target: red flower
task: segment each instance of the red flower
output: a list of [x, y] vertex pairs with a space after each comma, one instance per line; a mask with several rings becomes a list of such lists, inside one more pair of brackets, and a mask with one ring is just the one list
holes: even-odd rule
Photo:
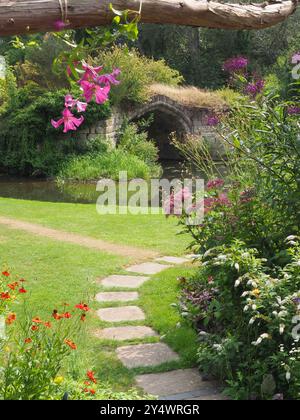
[[70, 319], [72, 317], [71, 313], [67, 312], [63, 314], [63, 317], [67, 319]]
[[32, 340], [31, 338], [27, 338], [24, 340], [25, 344], [29, 344], [33, 341]]
[[37, 326], [33, 325], [31, 328], [32, 331], [36, 331], [40, 328]]
[[1, 299], [3, 300], [7, 300], [11, 298], [10, 294], [6, 292], [2, 292], [0, 296]]
[[8, 277], [10, 276], [10, 273], [7, 271], [3, 271], [2, 274], [3, 276]]
[[45, 322], [44, 325], [46, 328], [51, 328], [52, 326], [53, 325], [49, 322]]
[[16, 314], [14, 313], [10, 313], [12, 314], [9, 314], [6, 320], [6, 322], [9, 326], [10, 325], [16, 320]]
[[87, 371], [87, 374], [86, 374], [89, 380], [94, 383], [97, 383], [97, 381], [94, 376], [96, 374], [92, 371]]
[[27, 289], [26, 291], [22, 286], [19, 290], [19, 293], [23, 294], [27, 293]]
[[87, 314], [83, 313], [80, 318], [80, 321], [84, 322], [86, 319], [86, 315]]
[[87, 311], [91, 310], [90, 309], [87, 304], [83, 303], [79, 303], [81, 304], [78, 304], [74, 307], [76, 308], [87, 312]]
[[76, 344], [70, 340], [69, 339], [65, 339], [67, 340], [64, 340], [64, 343], [69, 346], [72, 350], [76, 350], [77, 348]]

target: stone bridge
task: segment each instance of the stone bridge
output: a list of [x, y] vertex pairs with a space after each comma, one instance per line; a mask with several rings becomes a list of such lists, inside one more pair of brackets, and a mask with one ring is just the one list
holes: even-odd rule
[[212, 155], [219, 156], [220, 150], [220, 143], [213, 128], [207, 125], [207, 118], [212, 112], [210, 109], [202, 107], [186, 106], [173, 100], [166, 96], [160, 95], [155, 95], [145, 104], [133, 107], [121, 108], [114, 108], [109, 119], [100, 122], [89, 128], [80, 131], [82, 137], [87, 140], [98, 135], [102, 135], [116, 145], [119, 131], [124, 121], [135, 122], [141, 119], [146, 119], [151, 116], [153, 117], [148, 128], [149, 138], [155, 140], [159, 148], [161, 159], [179, 159], [178, 153], [174, 146], [170, 143], [170, 134], [175, 133], [183, 142], [186, 135], [202, 135], [207, 139]]

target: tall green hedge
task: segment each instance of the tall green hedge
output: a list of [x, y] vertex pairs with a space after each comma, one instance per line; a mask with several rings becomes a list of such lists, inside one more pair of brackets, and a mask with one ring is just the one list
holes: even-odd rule
[[[52, 127], [50, 122], [52, 118], [58, 119], [64, 106], [64, 96], [67, 92], [63, 90], [58, 90], [51, 92], [45, 92], [35, 84], [29, 84], [24, 88], [18, 89], [9, 99], [6, 109], [0, 116], [0, 135], [1, 171], [22, 175], [39, 175], [52, 176], [56, 175], [64, 161], [71, 155], [77, 155], [85, 152], [85, 146], [79, 139], [80, 129], [75, 133], [62, 134], [62, 128], [57, 130]], [[82, 127], [86, 127], [109, 116], [111, 107], [108, 103], [101, 106], [90, 102], [85, 115], [85, 121]]]

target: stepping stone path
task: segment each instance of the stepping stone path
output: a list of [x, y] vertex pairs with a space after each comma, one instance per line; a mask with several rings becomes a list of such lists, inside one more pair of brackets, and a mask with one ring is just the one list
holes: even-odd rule
[[136, 306], [125, 306], [123, 307], [119, 307], [99, 309], [97, 313], [100, 319], [107, 322], [116, 322], [133, 321], [144, 320], [145, 318], [144, 312], [138, 307]]
[[115, 340], [120, 341], [134, 339], [141, 339], [153, 336], [157, 336], [157, 334], [154, 330], [149, 327], [143, 326], [124, 326], [122, 327], [116, 327], [106, 328], [102, 330], [95, 334], [99, 338], [111, 340]]
[[[215, 383], [203, 381], [197, 369], [176, 369], [168, 372], [136, 375], [136, 384], [147, 393], [154, 395], [163, 400], [220, 400], [224, 399]], [[137, 289], [153, 275], [158, 273], [177, 264], [183, 264], [192, 260], [188, 257], [163, 256], [153, 261], [131, 266], [126, 268], [128, 275], [113, 275], [101, 280], [100, 284], [105, 288], [110, 288], [110, 290], [96, 294], [96, 300], [101, 303], [114, 302], [131, 302], [139, 298], [138, 291], [113, 290], [117, 289]], [[98, 309], [97, 314], [101, 320], [113, 324], [95, 332], [96, 337], [106, 340], [114, 340], [118, 342], [156, 337], [159, 335], [151, 328], [143, 325], [114, 325], [114, 324], [135, 321], [145, 321], [145, 315], [141, 308], [133, 306], [121, 306]], [[179, 355], [172, 350], [167, 344], [160, 342], [153, 343], [117, 346], [116, 352], [117, 356], [124, 366], [130, 369], [146, 367], [156, 367], [168, 362], [175, 362], [180, 360]]]

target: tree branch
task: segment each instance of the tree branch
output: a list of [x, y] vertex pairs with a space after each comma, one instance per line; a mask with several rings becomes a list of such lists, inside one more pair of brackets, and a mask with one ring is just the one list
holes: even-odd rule
[[[225, 29], [263, 29], [277, 24], [288, 18], [296, 9], [300, 0], [293, 0], [279, 1], [274, 0], [260, 4], [224, 4], [206, 0], [143, 0], [143, 6], [141, 18], [141, 23], [172, 24]], [[78, 28], [92, 26], [101, 26], [110, 24], [113, 16], [108, 4], [113, 3], [114, 8], [121, 10], [127, 9], [139, 11], [140, 0], [67, 0], [11, 0], [0, 0], [0, 36], [5, 36], [36, 32], [55, 31], [54, 23], [62, 18], [61, 2], [67, 9], [67, 17], [70, 23], [68, 28]]]

